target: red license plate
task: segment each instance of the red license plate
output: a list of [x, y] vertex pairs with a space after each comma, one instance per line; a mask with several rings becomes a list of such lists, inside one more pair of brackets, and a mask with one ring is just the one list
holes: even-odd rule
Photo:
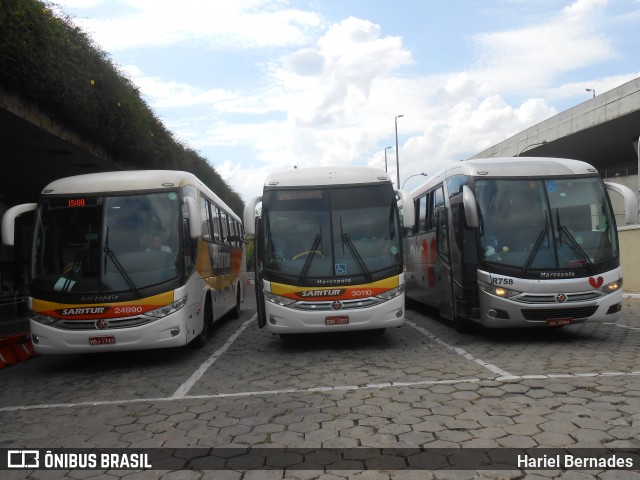
[[572, 318], [558, 318], [556, 319], [551, 319], [547, 320], [547, 325], [550, 327], [554, 327], [568, 325], [572, 323]]
[[329, 316], [325, 317], [325, 324], [328, 325], [344, 325], [349, 323], [349, 317], [347, 316]]
[[111, 345], [116, 343], [116, 340], [114, 336], [99, 336], [95, 337], [89, 337], [89, 344], [92, 345]]

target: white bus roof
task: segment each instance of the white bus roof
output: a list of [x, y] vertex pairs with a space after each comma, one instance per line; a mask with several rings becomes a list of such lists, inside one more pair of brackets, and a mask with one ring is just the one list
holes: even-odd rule
[[277, 171], [270, 173], [267, 177], [264, 184], [265, 189], [277, 187], [293, 187], [339, 185], [391, 182], [389, 175], [384, 170], [368, 167], [340, 166], [333, 167], [317, 167], [296, 169]]
[[126, 170], [124, 171], [114, 171], [85, 174], [67, 177], [55, 180], [43, 188], [41, 195], [104, 193], [152, 190], [180, 187], [187, 185], [194, 185], [208, 197], [234, 216], [239, 219], [225, 203], [193, 174], [184, 171], [164, 170]]
[[553, 176], [589, 174], [594, 174], [598, 171], [589, 164], [578, 160], [559, 158], [529, 157], [504, 157], [506, 158], [483, 159], [470, 160], [454, 165], [446, 169], [449, 171], [460, 165], [464, 167], [468, 175], [499, 176]]
[[437, 172], [411, 192], [414, 198], [432, 185], [454, 175], [465, 175], [484, 178], [499, 177], [547, 177], [585, 175], [597, 175], [597, 169], [591, 165], [582, 161], [562, 158], [532, 157], [505, 157], [501, 158], [491, 158], [462, 161], [448, 166]]

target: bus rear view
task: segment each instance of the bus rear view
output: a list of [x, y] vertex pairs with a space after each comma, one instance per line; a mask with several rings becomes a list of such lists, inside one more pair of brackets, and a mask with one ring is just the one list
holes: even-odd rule
[[[404, 321], [404, 276], [402, 266], [402, 240], [397, 197], [388, 175], [377, 169], [344, 167], [303, 169], [271, 174], [266, 180], [263, 195], [248, 203], [244, 216], [249, 225], [255, 225], [256, 289], [259, 325], [277, 334], [358, 330], [381, 330], [402, 325]], [[255, 206], [262, 201], [261, 216], [255, 217]]]

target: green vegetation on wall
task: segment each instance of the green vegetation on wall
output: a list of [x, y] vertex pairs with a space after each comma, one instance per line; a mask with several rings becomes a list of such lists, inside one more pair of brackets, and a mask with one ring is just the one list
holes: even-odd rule
[[0, 86], [14, 93], [27, 102], [32, 102], [59, 123], [76, 132], [87, 141], [99, 146], [118, 162], [135, 169], [172, 169], [190, 171], [206, 184], [236, 212], [241, 215], [243, 203], [239, 195], [226, 184], [206, 159], [184, 144], [176, 140], [141, 97], [139, 91], [100, 48], [68, 18], [62, 18], [53, 14], [47, 3], [37, 0], [0, 0]]

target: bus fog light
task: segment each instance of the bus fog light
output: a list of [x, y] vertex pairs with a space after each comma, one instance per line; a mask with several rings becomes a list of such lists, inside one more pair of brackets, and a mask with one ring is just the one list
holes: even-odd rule
[[270, 317], [269, 319], [269, 323], [272, 325], [276, 325], [277, 323], [277, 319], [276, 321], [275, 317]]
[[32, 343], [37, 344], [39, 344], [39, 337], [36, 335], [32, 335], [31, 337]]
[[487, 312], [487, 316], [492, 317], [490, 318], [495, 318], [497, 314], [496, 310], [494, 309], [489, 309]]
[[170, 334], [174, 337], [178, 335], [179, 335], [180, 331], [181, 330], [177, 327], [175, 327], [170, 330]]

